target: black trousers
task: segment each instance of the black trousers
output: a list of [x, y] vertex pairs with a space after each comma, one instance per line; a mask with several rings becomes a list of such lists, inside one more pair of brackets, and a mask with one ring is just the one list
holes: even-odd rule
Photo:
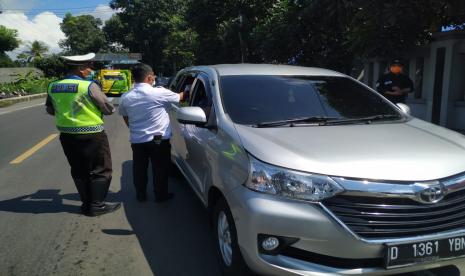
[[148, 177], [147, 171], [149, 162], [150, 160], [153, 177], [153, 183], [155, 198], [164, 197], [168, 192], [168, 181], [170, 165], [171, 164], [170, 157], [171, 146], [169, 140], [154, 140], [150, 142], [131, 144], [133, 152], [133, 181], [135, 186], [136, 192], [138, 196], [145, 196]]
[[108, 140], [106, 133], [102, 132], [89, 134], [74, 134], [60, 133], [60, 140], [65, 154], [71, 167], [71, 173], [82, 202], [84, 205], [97, 204], [101, 204], [105, 200], [110, 184], [112, 177], [112, 164], [110, 150]]

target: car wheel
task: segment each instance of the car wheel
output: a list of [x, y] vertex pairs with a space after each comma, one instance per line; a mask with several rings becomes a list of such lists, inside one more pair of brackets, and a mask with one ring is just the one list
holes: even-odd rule
[[231, 276], [244, 275], [252, 275], [245, 262], [240, 251], [237, 240], [237, 234], [233, 218], [225, 200], [221, 199], [216, 204], [213, 214], [213, 221], [216, 251], [220, 266], [220, 269], [223, 275]]

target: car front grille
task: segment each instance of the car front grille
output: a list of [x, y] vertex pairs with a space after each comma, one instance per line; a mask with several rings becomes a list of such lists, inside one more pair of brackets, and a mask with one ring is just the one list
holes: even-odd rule
[[465, 229], [465, 189], [448, 194], [443, 200], [435, 204], [423, 204], [408, 198], [392, 198], [370, 197], [346, 195], [340, 195], [327, 199], [322, 204], [328, 209], [341, 221], [349, 228], [360, 237], [369, 239], [402, 238], [435, 233], [452, 230]]

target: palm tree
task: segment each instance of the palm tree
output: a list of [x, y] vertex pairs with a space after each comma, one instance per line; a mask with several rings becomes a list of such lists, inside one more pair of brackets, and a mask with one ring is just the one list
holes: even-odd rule
[[40, 41], [36, 40], [29, 45], [28, 46], [29, 50], [25, 51], [24, 52], [27, 58], [27, 62], [31, 62], [33, 60], [40, 59], [47, 51], [48, 53], [49, 48], [46, 44]]

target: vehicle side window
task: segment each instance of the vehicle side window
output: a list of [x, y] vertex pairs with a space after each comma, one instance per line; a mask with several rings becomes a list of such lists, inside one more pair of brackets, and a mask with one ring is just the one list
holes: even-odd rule
[[184, 92], [190, 93], [191, 92], [190, 89], [195, 79], [195, 74], [191, 73], [186, 73], [188, 74], [183, 75], [180, 80], [176, 85], [176, 89], [173, 91], [177, 93]]
[[204, 111], [206, 115], [207, 120], [210, 124], [214, 117], [213, 103], [212, 98], [211, 92], [208, 88], [207, 90], [205, 83], [203, 79], [198, 78], [195, 84], [192, 95], [190, 105], [192, 106], [196, 106], [201, 107]]
[[173, 80], [170, 84], [168, 89], [174, 92], [175, 92], [178, 85], [183, 79], [184, 77], [184, 75], [180, 74], [178, 74]]

